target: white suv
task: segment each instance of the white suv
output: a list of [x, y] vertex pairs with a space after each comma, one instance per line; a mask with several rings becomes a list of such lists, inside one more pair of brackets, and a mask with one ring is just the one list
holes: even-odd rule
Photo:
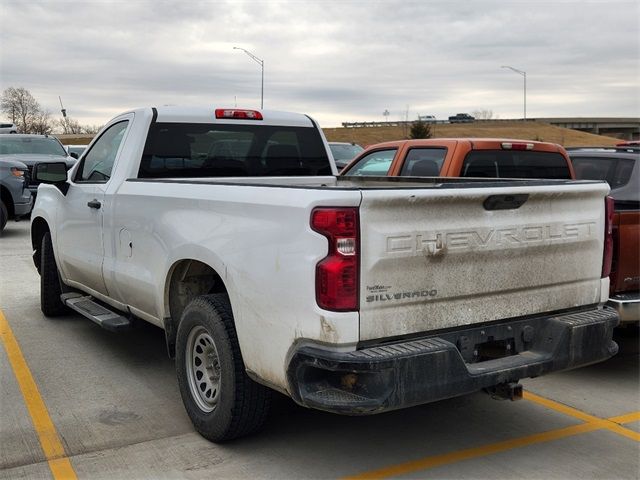
[[0, 123], [0, 134], [5, 133], [16, 134], [17, 132], [17, 128], [15, 124], [11, 123]]

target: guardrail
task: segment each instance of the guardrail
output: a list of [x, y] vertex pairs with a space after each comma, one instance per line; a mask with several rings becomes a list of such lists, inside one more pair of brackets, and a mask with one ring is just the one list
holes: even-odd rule
[[[417, 121], [418, 120], [400, 121], [389, 121], [367, 122], [342, 122], [341, 125], [345, 128], [355, 128], [380, 127], [410, 125]], [[492, 119], [488, 120], [482, 119], [476, 119], [476, 120], [464, 122], [451, 122], [448, 120], [431, 120], [429, 121], [423, 120], [423, 123], [430, 124], [449, 124], [472, 123], [516, 122], [536, 122], [538, 119]]]

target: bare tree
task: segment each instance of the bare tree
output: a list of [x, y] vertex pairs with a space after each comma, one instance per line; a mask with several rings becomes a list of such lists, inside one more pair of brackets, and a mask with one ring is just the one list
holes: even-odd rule
[[3, 91], [0, 101], [0, 109], [5, 115], [9, 116], [16, 125], [19, 131], [25, 133], [50, 133], [53, 127], [53, 122], [49, 113], [43, 110], [40, 105], [30, 92], [22, 87], [9, 87]]
[[35, 116], [37, 116], [40, 110], [40, 106], [36, 100], [29, 91], [21, 87], [17, 88], [13, 87], [9, 87], [3, 91], [0, 101], [0, 108], [5, 115], [9, 116], [21, 132], [27, 132], [29, 126]]
[[47, 111], [41, 110], [35, 115], [34, 115], [29, 126], [25, 131], [25, 133], [44, 134], [49, 134], [53, 131], [54, 122], [51, 118], [51, 114]]
[[482, 110], [476, 110], [472, 112], [472, 114], [476, 119], [481, 120], [490, 120], [494, 118], [494, 115], [492, 110], [484, 109], [480, 109]]
[[84, 133], [88, 134], [92, 134], [94, 135], [98, 133], [102, 128], [102, 126], [100, 125], [84, 125], [83, 127]]
[[65, 117], [58, 121], [57, 125], [61, 127], [63, 134], [81, 134], [85, 132], [85, 127], [82, 126], [78, 121], [73, 119], [69, 117]]

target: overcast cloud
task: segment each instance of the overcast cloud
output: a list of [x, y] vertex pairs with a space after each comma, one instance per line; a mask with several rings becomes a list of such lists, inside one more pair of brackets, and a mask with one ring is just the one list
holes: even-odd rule
[[486, 109], [503, 119], [522, 117], [522, 77], [499, 66], [510, 65], [527, 72], [527, 116], [638, 116], [640, 112], [640, 1], [630, 1], [425, 1], [197, 1], [169, 2], [141, 0], [68, 2], [0, 0], [0, 90], [11, 86], [27, 88], [57, 118], [60, 95], [70, 115], [84, 124], [103, 124], [114, 115], [131, 107], [166, 104], [228, 106], [258, 107], [260, 102], [260, 66], [233, 45], [245, 48], [265, 61], [265, 108], [303, 112], [314, 116], [324, 126], [338, 126], [342, 121], [382, 120], [385, 108], [391, 120], [402, 118], [408, 105], [410, 118], [429, 113], [443, 119], [454, 113]]

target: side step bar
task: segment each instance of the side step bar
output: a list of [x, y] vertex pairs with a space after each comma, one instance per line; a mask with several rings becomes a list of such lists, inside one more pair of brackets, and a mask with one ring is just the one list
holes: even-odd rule
[[61, 295], [62, 302], [72, 309], [96, 323], [105, 329], [113, 332], [117, 332], [129, 329], [131, 326], [131, 321], [127, 318], [107, 308], [93, 300], [92, 296], [86, 296], [73, 292], [71, 293], [65, 293]]

